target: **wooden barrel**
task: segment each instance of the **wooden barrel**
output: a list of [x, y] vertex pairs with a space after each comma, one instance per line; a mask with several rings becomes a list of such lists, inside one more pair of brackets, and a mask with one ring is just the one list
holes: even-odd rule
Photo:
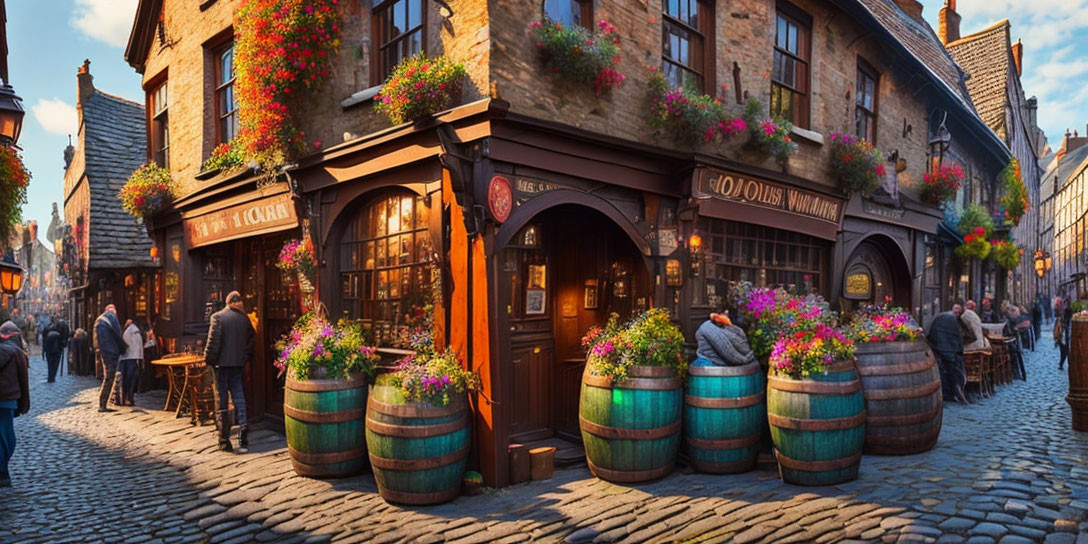
[[670, 473], [674, 467], [680, 439], [682, 402], [682, 383], [673, 367], [635, 366], [629, 368], [627, 379], [614, 383], [610, 377], [592, 374], [588, 365], [583, 375], [580, 397], [580, 427], [589, 468], [598, 477], [605, 480], [628, 483], [648, 481], [660, 478]]
[[829, 365], [826, 373], [814, 375], [805, 380], [796, 380], [772, 375], [768, 377], [767, 406], [771, 435], [782, 478], [787, 482], [802, 485], [831, 485], [856, 479], [858, 473], [865, 433], [864, 399], [853, 360], [835, 362]]
[[366, 467], [366, 447], [363, 437], [367, 392], [367, 380], [363, 374], [353, 374], [347, 379], [320, 379], [296, 380], [288, 372], [284, 394], [284, 422], [289, 454], [294, 468], [299, 475], [311, 477], [343, 477], [358, 473]]
[[465, 395], [453, 395], [448, 406], [438, 406], [417, 402], [404, 402], [400, 389], [387, 385], [376, 385], [371, 389], [366, 420], [366, 438], [372, 470], [380, 493], [386, 501], [405, 504], [421, 505], [442, 503], [456, 498], [460, 493], [470, 447], [470, 413]]
[[1068, 366], [1069, 384], [1069, 393], [1065, 399], [1071, 405], [1072, 414], [1072, 428], [1077, 431], [1088, 431], [1088, 318], [1075, 315], [1071, 321], [1071, 331]]
[[717, 474], [735, 473], [750, 470], [756, 462], [766, 421], [765, 383], [760, 364], [755, 361], [742, 366], [699, 365], [698, 361], [689, 368], [685, 388], [683, 422], [685, 450], [691, 465], [699, 471]]
[[902, 455], [919, 453], [930, 450], [937, 442], [942, 424], [943, 403], [939, 367], [925, 339], [912, 342], [882, 342], [858, 344], [856, 349], [857, 367], [865, 399], [866, 421], [865, 452], [886, 455]]

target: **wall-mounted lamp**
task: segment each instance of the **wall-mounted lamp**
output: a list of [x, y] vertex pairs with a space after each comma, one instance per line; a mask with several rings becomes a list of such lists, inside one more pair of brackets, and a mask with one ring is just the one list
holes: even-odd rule
[[439, 13], [443, 18], [448, 19], [452, 19], [454, 14], [452, 9], [446, 1], [442, 0], [435, 0], [436, 3], [439, 4]]
[[703, 256], [703, 241], [701, 236], [697, 233], [693, 233], [688, 240], [688, 246], [691, 258], [691, 274], [696, 277], [700, 275], [702, 266]]

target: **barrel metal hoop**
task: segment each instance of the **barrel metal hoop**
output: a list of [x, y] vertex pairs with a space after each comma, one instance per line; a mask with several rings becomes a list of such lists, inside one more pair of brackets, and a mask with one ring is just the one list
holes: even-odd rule
[[675, 461], [670, 462], [663, 466], [654, 469], [638, 471], [630, 471], [606, 469], [596, 466], [587, 456], [587, 463], [592, 473], [599, 478], [613, 482], [626, 483], [641, 482], [653, 480], [666, 476], [674, 469]]
[[298, 421], [309, 423], [340, 423], [353, 420], [362, 419], [365, 414], [365, 408], [358, 408], [333, 412], [323, 412], [299, 409], [284, 403], [283, 408], [284, 415]]
[[841, 360], [834, 361], [824, 367], [825, 373], [838, 373], [852, 370], [856, 370], [856, 363], [854, 359], [847, 359]]
[[698, 408], [713, 409], [729, 409], [742, 408], [757, 405], [763, 402], [765, 398], [765, 393], [761, 391], [755, 394], [742, 397], [732, 398], [719, 398], [701, 397], [685, 395], [684, 400], [686, 405]]
[[938, 380], [930, 383], [908, 387], [892, 389], [868, 389], [864, 391], [864, 396], [866, 400], [898, 400], [922, 397], [930, 395], [941, 389], [941, 384]]
[[858, 365], [858, 374], [863, 377], [911, 374], [928, 370], [936, 364], [935, 358], [929, 357], [908, 362], [889, 365]]
[[690, 366], [688, 369], [689, 376], [712, 377], [739, 377], [752, 375], [760, 372], [760, 366], [758, 362], [753, 362], [748, 364], [740, 366]]
[[859, 414], [850, 417], [827, 419], [800, 419], [781, 416], [776, 414], [768, 413], [768, 418], [769, 424], [776, 427], [790, 429], [806, 431], [822, 431], [839, 430], [855, 428], [865, 423], [866, 413], [863, 409]]
[[675, 376], [664, 378], [628, 378], [618, 382], [614, 382], [611, 376], [602, 376], [588, 373], [583, 376], [583, 383], [588, 386], [603, 388], [617, 388], [639, 390], [669, 390], [680, 389], [682, 384], [679, 377]]
[[810, 380], [799, 380], [783, 379], [771, 375], [768, 379], [768, 387], [781, 391], [802, 393], [836, 395], [843, 395], [855, 393], [862, 389], [860, 381], [856, 379], [844, 382], [825, 382]]
[[368, 398], [368, 407], [378, 412], [391, 416], [413, 418], [430, 418], [449, 417], [466, 408], [464, 399], [460, 395], [452, 397], [449, 405], [440, 407], [436, 406], [412, 404], [398, 405], [384, 403], [375, 399], [372, 394]]
[[710, 440], [704, 439], [700, 439], [685, 435], [685, 441], [690, 447], [706, 450], [727, 450], [736, 449], [754, 446], [760, 443], [762, 433], [758, 433], [745, 437], [733, 439]]
[[804, 461], [791, 459], [775, 448], [775, 455], [778, 462], [781, 466], [789, 469], [806, 471], [811, 472], [821, 472], [845, 469], [860, 461], [862, 454], [861, 450], [855, 454], [845, 458], [821, 461]]
[[468, 415], [466, 411], [456, 420], [440, 424], [411, 426], [407, 425], [399, 425], [379, 422], [367, 416], [366, 429], [377, 434], [401, 438], [426, 438], [445, 435], [459, 431], [468, 427]]
[[635, 377], [653, 377], [660, 378], [677, 376], [677, 372], [675, 368], [667, 366], [634, 365], [628, 368], [628, 376]]
[[935, 407], [922, 413], [910, 414], [901, 414], [878, 416], [871, 415], [867, 418], [866, 423], [867, 427], [889, 427], [921, 424], [933, 421], [940, 414], [942, 407], [939, 402]]
[[682, 425], [681, 420], [665, 426], [643, 429], [618, 428], [600, 425], [590, 421], [580, 414], [579, 417], [581, 430], [599, 437], [607, 439], [634, 440], [651, 440], [665, 438], [679, 433]]
[[411, 505], [426, 505], [447, 502], [456, 498], [461, 494], [461, 487], [460, 483], [455, 486], [445, 490], [435, 492], [419, 493], [392, 490], [379, 483], [378, 484], [379, 492], [384, 499], [396, 503]]
[[372, 466], [379, 469], [397, 471], [405, 471], [428, 470], [443, 467], [457, 462], [467, 457], [469, 450], [469, 446], [467, 445], [461, 449], [442, 456], [436, 457], [416, 459], [400, 459], [380, 457], [371, 452], [369, 456]]
[[289, 456], [295, 461], [309, 465], [332, 464], [340, 463], [359, 458], [360, 459], [364, 457], [367, 451], [365, 445], [361, 447], [341, 452], [319, 453], [312, 453], [300, 452], [288, 444]]
[[367, 384], [365, 376], [342, 380], [320, 379], [297, 380], [290, 376], [288, 376], [285, 382], [285, 388], [289, 390], [300, 392], [320, 392], [343, 391], [355, 389], [365, 389]]

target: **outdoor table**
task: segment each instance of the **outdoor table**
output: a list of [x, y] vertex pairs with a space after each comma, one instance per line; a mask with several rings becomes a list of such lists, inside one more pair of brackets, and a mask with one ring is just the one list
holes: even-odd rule
[[186, 394], [187, 381], [185, 375], [186, 368], [195, 365], [201, 365], [205, 362], [203, 357], [195, 354], [183, 354], [181, 355], [169, 356], [162, 359], [152, 361], [151, 364], [165, 367], [167, 371], [168, 383], [168, 392], [166, 402], [163, 410], [170, 410], [171, 402], [176, 402], [176, 417], [180, 417], [183, 405], [183, 400]]

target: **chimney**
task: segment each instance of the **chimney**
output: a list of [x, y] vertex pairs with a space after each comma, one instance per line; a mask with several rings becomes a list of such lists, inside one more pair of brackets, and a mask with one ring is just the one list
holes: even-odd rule
[[63, 154], [64, 162], [64, 170], [68, 169], [74, 157], [75, 149], [71, 142], [71, 135], [68, 135], [69, 140], [68, 144], [64, 150]]
[[79, 69], [77, 73], [78, 89], [78, 95], [79, 103], [81, 103], [90, 97], [93, 93], [95, 89], [93, 83], [93, 77], [89, 71], [90, 62], [89, 59], [84, 61], [83, 65]]
[[938, 36], [945, 46], [960, 39], [960, 27], [961, 17], [956, 11], [956, 0], [945, 0], [945, 6], [940, 9], [938, 20]]
[[1012, 46], [1012, 53], [1018, 77], [1022, 75], [1022, 63], [1023, 51], [1022, 40], [1018, 39], [1017, 43]]
[[914, 19], [920, 22], [924, 20], [922, 16], [923, 9], [923, 5], [919, 2], [915, 0], [895, 0], [896, 4], [906, 13]]
[[1059, 159], [1065, 155], [1088, 144], [1088, 133], [1084, 136], [1079, 135], [1078, 131], [1074, 130], [1071, 135], [1067, 128], [1062, 144], [1062, 146], [1057, 155]]

